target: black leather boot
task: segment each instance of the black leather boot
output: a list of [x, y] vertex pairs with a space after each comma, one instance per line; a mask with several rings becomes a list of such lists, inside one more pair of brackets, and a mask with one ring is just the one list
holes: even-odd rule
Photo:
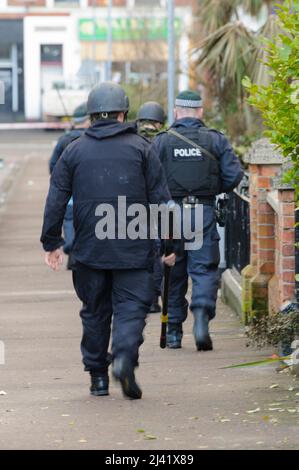
[[181, 348], [181, 343], [183, 335], [182, 325], [180, 324], [176, 324], [168, 323], [167, 330], [167, 339], [166, 337], [167, 343], [167, 347], [171, 349], [177, 349]]
[[134, 368], [130, 360], [124, 356], [121, 356], [114, 359], [113, 366], [113, 374], [116, 380], [120, 382], [122, 388], [123, 394], [127, 397], [131, 399], [140, 399], [142, 396], [142, 391], [137, 383], [135, 379]]
[[213, 344], [211, 338], [209, 334], [209, 316], [204, 308], [199, 308], [193, 311], [194, 321], [193, 332], [196, 345], [198, 351], [208, 351], [213, 350]]
[[96, 396], [102, 396], [109, 395], [109, 379], [108, 374], [101, 374], [103, 375], [97, 374], [91, 374], [91, 381], [90, 394]]

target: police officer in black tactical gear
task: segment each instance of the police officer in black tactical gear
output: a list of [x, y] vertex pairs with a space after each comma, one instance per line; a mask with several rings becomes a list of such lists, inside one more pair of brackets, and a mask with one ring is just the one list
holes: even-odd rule
[[152, 140], [162, 129], [164, 125], [166, 120], [166, 116], [163, 108], [159, 103], [152, 101], [143, 104], [140, 108], [137, 115], [137, 122], [138, 130], [139, 134], [144, 136]]
[[[139, 134], [151, 140], [162, 130], [165, 123], [166, 117], [163, 107], [157, 102], [150, 101], [143, 104], [140, 108], [137, 115], [137, 125]], [[150, 313], [161, 313], [161, 308], [159, 304], [159, 298], [161, 295], [161, 287], [163, 275], [161, 257], [161, 244], [158, 238], [155, 243], [156, 247], [153, 277], [154, 275], [154, 289], [155, 289], [153, 302], [150, 308]]]
[[[46, 204], [41, 238], [46, 254], [46, 263], [56, 271], [62, 262], [62, 253], [60, 248], [63, 244], [61, 228], [68, 199], [73, 195], [75, 238], [73, 248], [73, 255], [76, 261], [76, 268], [73, 272], [74, 287], [78, 296], [83, 303], [81, 314], [83, 329], [81, 348], [85, 370], [91, 374], [91, 394], [99, 396], [109, 394], [108, 366], [109, 362], [107, 354], [110, 338], [112, 317], [113, 313], [112, 340], [113, 375], [120, 382], [124, 395], [133, 399], [141, 398], [142, 392], [135, 379], [134, 370], [138, 364], [139, 347], [143, 342], [143, 331], [153, 294], [152, 266], [153, 262], [153, 241], [148, 238], [143, 239], [125, 236], [103, 237], [98, 234], [99, 225], [126, 228], [133, 217], [127, 215], [126, 206], [123, 216], [119, 208], [119, 196], [126, 197], [127, 205], [139, 203], [148, 210], [149, 204], [167, 202], [170, 198], [166, 180], [158, 157], [147, 140], [138, 135], [136, 125], [124, 123], [129, 107], [129, 101], [122, 88], [111, 82], [105, 82], [95, 87], [90, 93], [87, 105], [87, 111], [91, 118], [91, 125], [84, 134], [68, 146], [54, 168]], [[174, 264], [174, 254], [164, 260], [169, 264]]]
[[242, 178], [243, 174], [240, 163], [226, 137], [221, 132], [206, 128], [202, 120], [203, 112], [202, 99], [198, 92], [191, 91], [184, 91], [177, 96], [175, 107], [175, 122], [167, 131], [158, 135], [153, 144], [156, 148], [165, 171], [172, 198], [183, 208], [190, 210], [192, 219], [199, 204], [203, 206], [203, 244], [201, 249], [189, 250], [183, 250], [178, 254], [175, 266], [172, 270], [171, 275], [168, 309], [169, 318], [167, 336], [167, 344], [169, 348], [180, 348], [183, 334], [182, 323], [186, 320], [188, 309], [188, 303], [186, 296], [188, 285], [188, 276], [192, 278], [192, 295], [190, 308], [194, 316], [194, 324], [193, 331], [197, 350], [202, 351], [212, 350], [213, 346], [209, 331], [209, 322], [215, 317], [217, 293], [219, 282], [219, 235], [216, 228], [215, 205], [215, 195], [233, 190], [238, 184]]
[[[81, 103], [74, 111], [72, 122], [73, 122], [72, 128], [63, 135], [61, 136], [56, 145], [49, 161], [49, 170], [51, 175], [57, 162], [68, 145], [73, 141], [81, 136], [85, 129], [89, 124], [89, 117], [87, 113], [87, 108], [86, 103]], [[63, 228], [65, 243], [63, 247], [64, 253], [68, 255], [67, 269], [72, 269], [74, 265], [72, 259], [72, 248], [74, 239], [73, 216], [73, 199], [71, 198], [68, 203], [65, 214]]]

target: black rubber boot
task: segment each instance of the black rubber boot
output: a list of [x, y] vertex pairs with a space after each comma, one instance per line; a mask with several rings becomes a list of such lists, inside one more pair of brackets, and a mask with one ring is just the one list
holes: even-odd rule
[[91, 374], [91, 381], [90, 394], [96, 396], [102, 396], [109, 395], [109, 379], [108, 374], [101, 374], [103, 375], [97, 374]]
[[209, 334], [209, 316], [205, 309], [196, 309], [193, 313], [194, 317], [194, 321], [193, 332], [196, 345], [198, 351], [208, 351], [213, 350], [213, 344], [211, 338]]
[[181, 348], [181, 344], [183, 335], [182, 325], [180, 324], [174, 324], [168, 323], [167, 330], [167, 347], [171, 349], [177, 349]]
[[120, 382], [122, 388], [123, 394], [127, 397], [131, 399], [140, 399], [142, 396], [142, 391], [139, 386], [136, 382], [135, 378], [134, 369], [130, 360], [124, 356], [121, 356], [114, 359], [113, 366], [113, 372], [114, 378]]

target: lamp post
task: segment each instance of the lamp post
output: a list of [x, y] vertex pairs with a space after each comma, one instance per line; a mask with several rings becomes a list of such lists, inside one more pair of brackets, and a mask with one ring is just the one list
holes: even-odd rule
[[174, 0], [167, 0], [168, 25], [168, 123], [172, 124], [174, 117], [174, 106], [175, 84], [175, 43], [174, 20]]
[[112, 14], [113, 0], [108, 0], [108, 22], [107, 20], [108, 25], [107, 46], [107, 61], [106, 76], [106, 80], [111, 80], [112, 78], [112, 42], [113, 38], [112, 33], [113, 35], [112, 24]]

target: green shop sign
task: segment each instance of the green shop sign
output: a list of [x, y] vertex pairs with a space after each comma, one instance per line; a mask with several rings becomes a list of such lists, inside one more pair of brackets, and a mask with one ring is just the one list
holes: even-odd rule
[[[119, 41], [126, 40], [167, 40], [167, 18], [113, 18], [112, 23], [112, 34], [113, 40]], [[83, 41], [90, 41], [94, 40], [103, 41], [107, 40], [108, 34], [108, 23], [107, 19], [102, 19], [98, 18], [94, 20], [89, 18], [79, 20], [79, 38]], [[175, 18], [175, 29], [176, 35], [179, 35], [181, 31], [182, 21], [180, 18]]]

